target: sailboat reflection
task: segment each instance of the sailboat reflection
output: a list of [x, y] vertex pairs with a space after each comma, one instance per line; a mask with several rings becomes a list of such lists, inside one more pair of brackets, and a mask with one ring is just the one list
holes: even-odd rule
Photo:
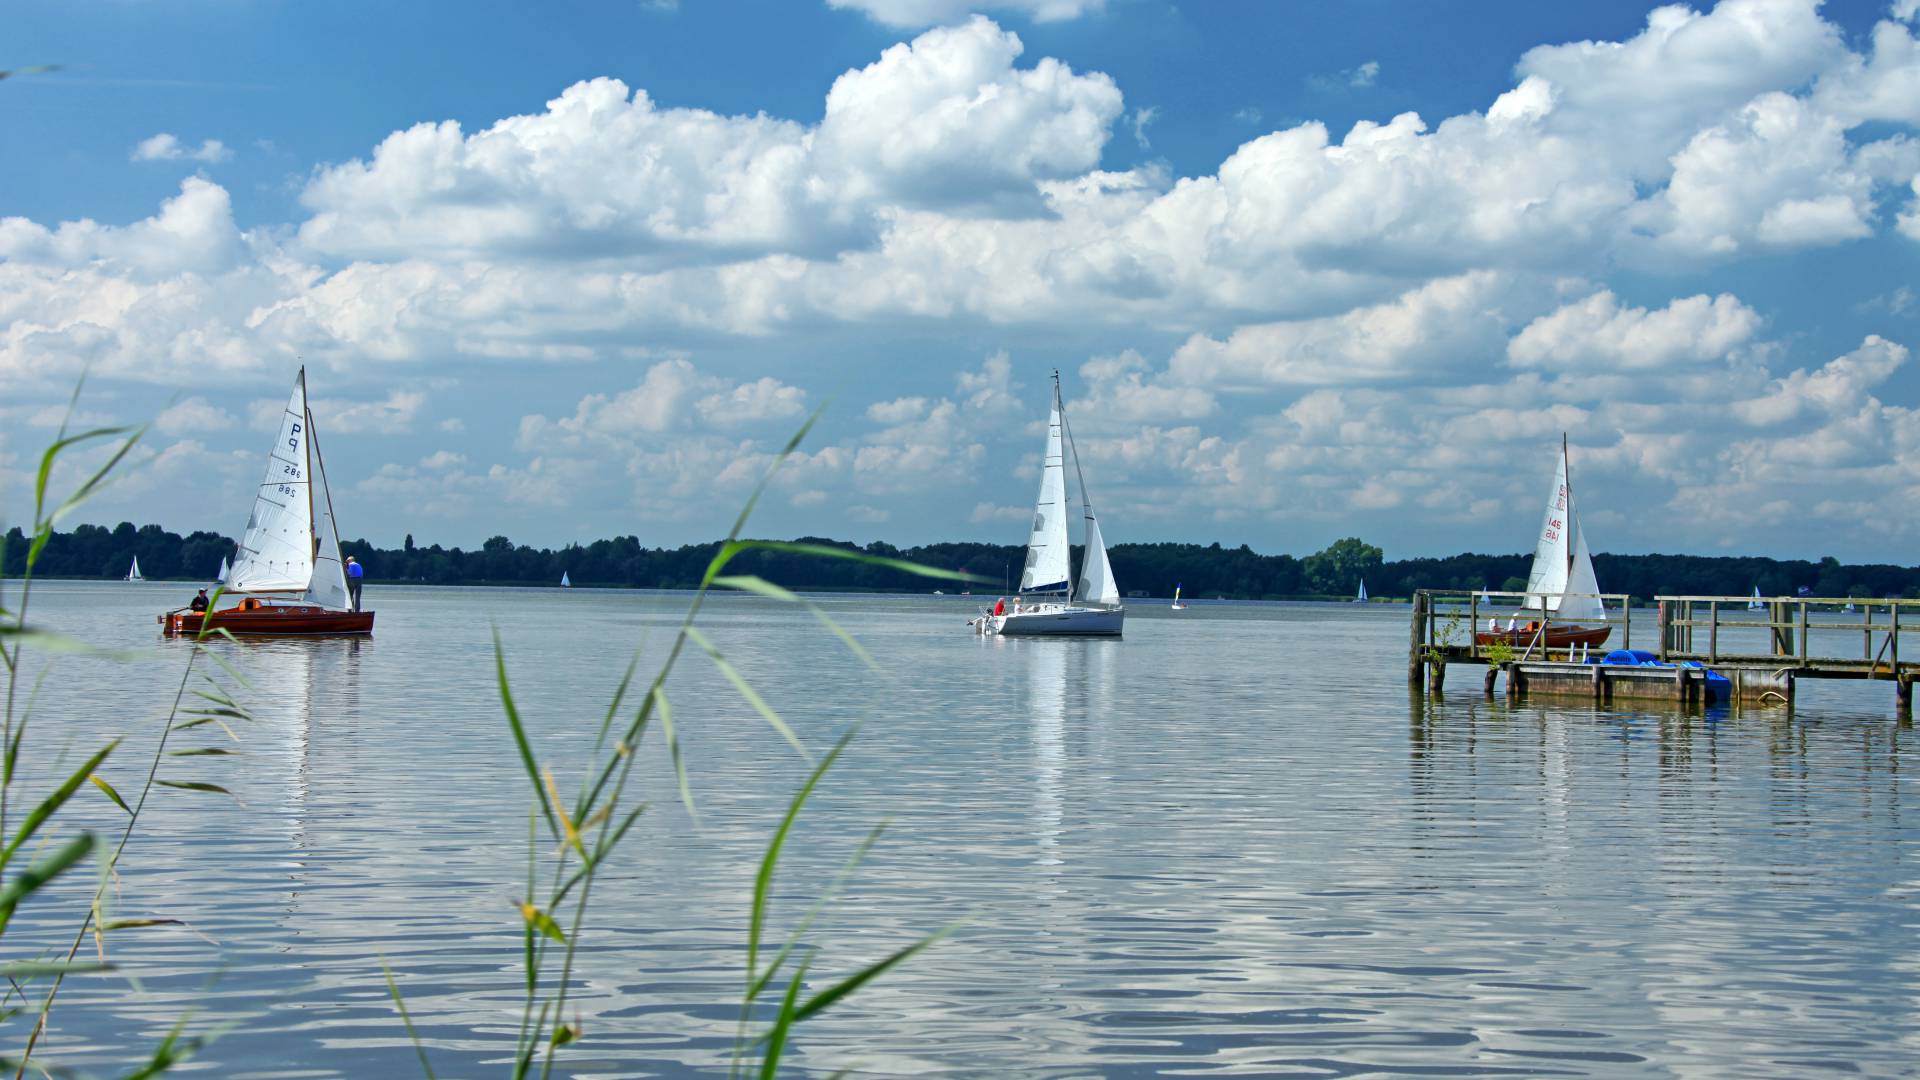
[[1021, 642], [1028, 653], [1026, 694], [1032, 734], [1035, 785], [1032, 826], [1039, 851], [1038, 866], [1057, 866], [1063, 862], [1060, 845], [1065, 809], [1064, 783], [1067, 760], [1066, 735], [1067, 653], [1078, 643], [1061, 641]]

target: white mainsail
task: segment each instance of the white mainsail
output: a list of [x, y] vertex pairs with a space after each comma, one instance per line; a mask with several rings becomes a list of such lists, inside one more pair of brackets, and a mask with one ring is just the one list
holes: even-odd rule
[[1057, 403], [1050, 412], [1048, 433], [1034, 520], [1019, 592], [1066, 592], [1070, 578], [1061, 412]]
[[1748, 610], [1765, 610], [1765, 606], [1762, 602], [1761, 592], [1757, 584], [1753, 590], [1752, 597], [1748, 605]]
[[1357, 595], [1355, 601], [1362, 603], [1368, 602], [1368, 596], [1363, 578], [1359, 583]]
[[144, 580], [140, 572], [136, 555], [132, 560], [130, 568], [125, 580], [131, 582], [135, 582]]
[[1584, 534], [1581, 530], [1570, 484], [1565, 442], [1543, 520], [1526, 590], [1526, 607], [1553, 612], [1568, 621], [1595, 621], [1605, 619], [1604, 607], [1596, 595], [1598, 588]]
[[304, 371], [290, 396], [246, 530], [230, 572], [229, 591], [244, 593], [305, 592], [314, 576], [315, 549], [312, 490], [309, 480], [309, 439]]
[[569, 572], [563, 571], [562, 577], [560, 580], [560, 587], [571, 587]]

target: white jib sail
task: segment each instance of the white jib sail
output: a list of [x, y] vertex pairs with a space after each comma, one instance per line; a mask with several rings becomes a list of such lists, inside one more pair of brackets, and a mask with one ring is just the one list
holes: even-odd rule
[[314, 432], [310, 410], [306, 415], [306, 424], [312, 449], [313, 475], [316, 485], [313, 498], [313, 509], [316, 517], [314, 535], [317, 542], [312, 574], [303, 598], [307, 602], [331, 610], [349, 610], [351, 605], [323, 461]]
[[1560, 617], [1580, 623], [1600, 622], [1606, 618], [1604, 606], [1598, 595], [1599, 588], [1583, 531], [1576, 515], [1571, 518], [1574, 539], [1567, 585], [1563, 596], [1555, 609]]
[[1020, 586], [1020, 592], [1059, 592], [1066, 591], [1070, 575], [1068, 536], [1061, 423], [1061, 416], [1057, 407], [1050, 410], [1049, 427], [1034, 520]]
[[1097, 521], [1091, 513], [1086, 516], [1086, 545], [1077, 598], [1083, 602], [1109, 606], [1118, 605], [1120, 597]]
[[224, 583], [228, 579], [230, 571], [229, 562], [224, 556], [217, 571], [216, 582]]
[[310, 458], [304, 378], [297, 381], [283, 416], [280, 432], [272, 447], [265, 474], [229, 577], [229, 591], [245, 593], [272, 592], [305, 592], [314, 575], [313, 509], [308, 465]]

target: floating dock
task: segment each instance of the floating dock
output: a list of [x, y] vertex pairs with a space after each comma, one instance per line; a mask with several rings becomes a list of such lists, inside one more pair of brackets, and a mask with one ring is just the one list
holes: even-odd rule
[[[1658, 596], [1653, 610], [1640, 609], [1641, 647], [1670, 667], [1598, 664], [1611, 649], [1634, 649], [1634, 609], [1630, 595], [1601, 594], [1613, 632], [1601, 648], [1570, 649], [1538, 647], [1555, 620], [1551, 613], [1529, 613], [1539, 632], [1524, 643], [1481, 645], [1476, 630], [1510, 630], [1514, 611], [1527, 611], [1522, 593], [1421, 590], [1414, 597], [1408, 664], [1409, 686], [1441, 691], [1449, 667], [1463, 665], [1479, 670], [1484, 692], [1493, 693], [1503, 672], [1508, 695], [1540, 694], [1603, 701], [1626, 699], [1702, 703], [1723, 692], [1738, 706], [1792, 705], [1798, 679], [1843, 679], [1890, 682], [1899, 716], [1911, 719], [1914, 681], [1920, 676], [1920, 600], [1792, 597], [1754, 601], [1752, 597]], [[1707, 680], [1709, 670], [1727, 678], [1724, 688]]]

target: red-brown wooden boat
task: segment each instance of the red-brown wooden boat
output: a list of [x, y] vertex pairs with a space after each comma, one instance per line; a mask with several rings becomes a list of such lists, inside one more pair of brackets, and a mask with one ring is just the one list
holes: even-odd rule
[[225, 587], [238, 602], [206, 612], [179, 607], [158, 616], [165, 635], [196, 635], [205, 630], [222, 630], [238, 635], [306, 636], [371, 634], [375, 613], [361, 609], [356, 577], [350, 585], [341, 551], [335, 517], [302, 368], [289, 398], [247, 526], [228, 571]]
[[1542, 634], [1539, 623], [1520, 624], [1511, 630], [1478, 631], [1475, 635], [1476, 645], [1484, 646], [1505, 642], [1523, 651], [1530, 645], [1548, 649], [1561, 649], [1585, 646], [1590, 648], [1602, 645], [1610, 635], [1612, 626], [1588, 627], [1573, 625], [1549, 625]]
[[310, 636], [371, 634], [376, 613], [369, 611], [338, 611], [307, 604], [267, 602], [249, 598], [239, 605], [205, 614], [184, 609], [169, 612], [160, 617], [164, 633], [170, 635], [197, 635], [205, 622], [209, 630], [224, 630], [237, 635]]

